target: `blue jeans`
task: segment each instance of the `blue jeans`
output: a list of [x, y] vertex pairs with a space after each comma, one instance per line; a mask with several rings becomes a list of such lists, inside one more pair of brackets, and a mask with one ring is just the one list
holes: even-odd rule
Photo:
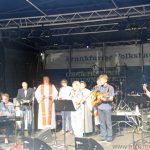
[[23, 131], [24, 133], [25, 123], [25, 118], [28, 118], [27, 119], [27, 125], [28, 133], [31, 134], [32, 130], [32, 114], [31, 109], [27, 108], [29, 107], [24, 107], [21, 111], [21, 116], [22, 118], [23, 116], [24, 120], [21, 124], [21, 130], [22, 134], [24, 134]]
[[62, 115], [62, 129], [64, 130], [64, 120], [65, 122], [65, 126], [66, 130], [65, 128], [66, 131], [70, 131], [71, 129], [71, 112], [68, 111], [64, 112], [63, 110]]
[[111, 109], [101, 110], [99, 108], [100, 118], [100, 129], [102, 138], [106, 140], [112, 140], [112, 128], [111, 113]]

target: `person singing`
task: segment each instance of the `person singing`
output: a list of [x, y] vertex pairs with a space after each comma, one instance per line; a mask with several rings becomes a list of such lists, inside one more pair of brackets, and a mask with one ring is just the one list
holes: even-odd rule
[[[70, 100], [70, 95], [72, 88], [73, 87], [68, 86], [68, 81], [66, 79], [62, 79], [64, 80], [61, 80], [61, 85], [62, 87], [60, 89], [58, 99], [61, 100]], [[65, 112], [62, 112], [62, 132], [64, 132], [64, 120], [65, 118], [65, 125], [66, 129], [65, 129], [67, 132], [71, 131], [71, 112], [67, 112], [69, 111]]]
[[[5, 93], [2, 94], [2, 99], [0, 105], [0, 115], [1, 117], [6, 116], [8, 117], [15, 116], [15, 110], [13, 104], [14, 103], [9, 102], [9, 94]], [[14, 122], [10, 121], [9, 122], [5, 121], [7, 122], [1, 122], [0, 124], [0, 128], [3, 128], [4, 129], [5, 141], [4, 143], [6, 144], [10, 141], [8, 141], [9, 136], [12, 131], [13, 128], [14, 130]]]
[[111, 112], [112, 108], [111, 104], [113, 100], [114, 94], [114, 88], [110, 85], [107, 83], [108, 79], [108, 76], [105, 74], [100, 75], [97, 79], [97, 84], [94, 89], [94, 91], [102, 93], [103, 94], [97, 97], [97, 98], [102, 100], [102, 102], [99, 106], [98, 104], [98, 108], [100, 116], [100, 131], [101, 133], [100, 132], [102, 139], [101, 138], [102, 142], [104, 140], [110, 142], [112, 141], [112, 129]]
[[74, 106], [76, 110], [77, 111], [72, 111], [71, 114], [71, 124], [75, 137], [83, 137], [83, 107], [81, 106], [80, 105], [81, 100], [82, 102], [83, 96], [81, 92], [80, 86], [80, 82], [78, 81], [73, 81], [72, 86], [73, 89], [72, 90], [70, 96], [70, 98], [73, 102]]
[[55, 110], [54, 100], [56, 99], [58, 92], [55, 86], [51, 83], [49, 78], [48, 76], [44, 76], [43, 78], [43, 82], [42, 84], [38, 86], [37, 90], [35, 92], [35, 96], [39, 104], [38, 117], [38, 129], [44, 129], [48, 127], [52, 129], [55, 129], [56, 127]]
[[80, 85], [81, 92], [83, 96], [83, 106], [82, 104], [83, 108], [83, 127], [84, 133], [91, 133], [93, 131], [92, 118], [92, 112], [91, 99], [92, 101], [91, 96], [91, 91], [85, 87], [87, 86], [86, 82], [82, 81], [81, 80]]
[[22, 82], [22, 88], [18, 90], [17, 97], [17, 99], [21, 106], [21, 116], [24, 117], [24, 121], [21, 124], [21, 134], [24, 135], [24, 132], [25, 124], [27, 125], [28, 133], [29, 137], [31, 135], [32, 131], [32, 103], [34, 95], [34, 91], [33, 89], [28, 87], [28, 83], [26, 82]]

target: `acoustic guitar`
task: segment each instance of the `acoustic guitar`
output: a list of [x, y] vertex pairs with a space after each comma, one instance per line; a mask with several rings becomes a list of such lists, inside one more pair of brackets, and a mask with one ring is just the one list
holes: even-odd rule
[[99, 91], [98, 92], [94, 91], [92, 95], [93, 99], [91, 103], [92, 105], [92, 107], [96, 107], [100, 105], [103, 101], [101, 98], [101, 97], [106, 96], [110, 96], [110, 93], [109, 92], [105, 93], [103, 93]]

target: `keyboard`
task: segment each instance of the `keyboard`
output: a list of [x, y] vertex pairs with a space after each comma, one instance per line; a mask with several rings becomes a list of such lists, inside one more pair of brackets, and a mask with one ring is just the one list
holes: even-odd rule
[[0, 116], [0, 123], [3, 122], [9, 122], [16, 121], [20, 121], [24, 118], [17, 116]]

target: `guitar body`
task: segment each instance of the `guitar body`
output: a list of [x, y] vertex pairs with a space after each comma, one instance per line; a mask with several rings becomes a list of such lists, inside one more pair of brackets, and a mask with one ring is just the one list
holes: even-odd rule
[[93, 98], [94, 100], [92, 102], [92, 107], [96, 107], [102, 103], [102, 100], [99, 98], [97, 97], [102, 96], [104, 95], [100, 92], [95, 92], [97, 91], [93, 92], [92, 96], [95, 98]]
[[92, 94], [94, 100], [92, 102], [92, 107], [96, 107], [100, 105], [103, 101], [100, 97], [107, 96], [109, 96], [109, 93], [101, 93], [100, 91], [96, 92], [97, 91], [93, 92], [93, 96]]

